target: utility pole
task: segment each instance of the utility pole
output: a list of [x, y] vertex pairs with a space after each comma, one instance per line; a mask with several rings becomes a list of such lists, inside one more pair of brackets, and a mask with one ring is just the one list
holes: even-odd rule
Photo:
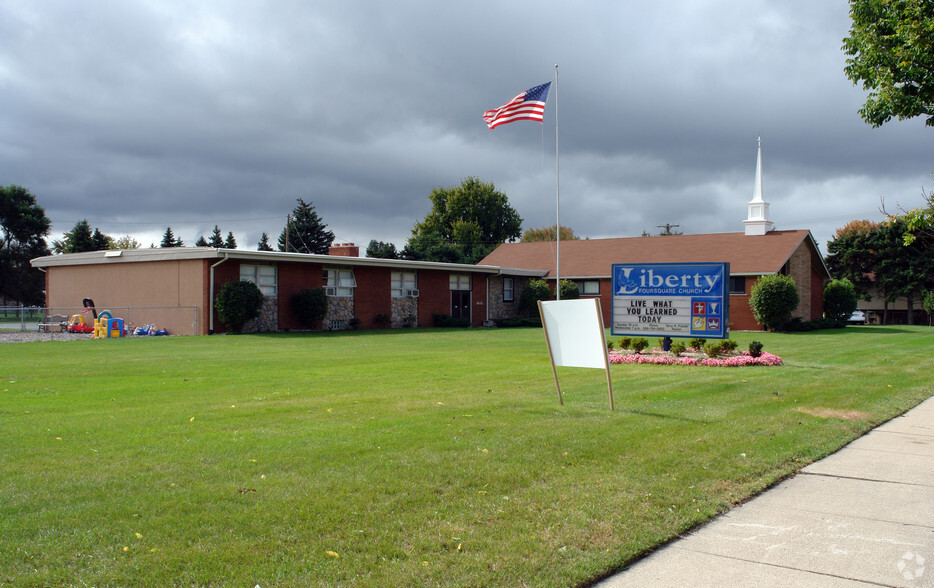
[[660, 235], [672, 235], [671, 230], [671, 228], [677, 228], [681, 225], [676, 224], [672, 224], [668, 223], [668, 224], [661, 225], [657, 225], [657, 228], [663, 228], [666, 230]]

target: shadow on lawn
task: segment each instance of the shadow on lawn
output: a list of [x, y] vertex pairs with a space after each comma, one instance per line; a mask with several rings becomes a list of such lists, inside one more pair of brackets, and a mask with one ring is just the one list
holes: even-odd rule
[[804, 336], [812, 334], [829, 335], [840, 335], [851, 334], [856, 330], [861, 333], [898, 334], [915, 333], [915, 331], [902, 328], [900, 325], [849, 325], [844, 328], [813, 330], [815, 331], [799, 331], [783, 332], [782, 334], [794, 336]]
[[698, 419], [672, 415], [635, 409], [623, 409], [619, 411], [622, 412], [637, 415], [653, 417], [694, 423], [711, 424], [707, 419]]

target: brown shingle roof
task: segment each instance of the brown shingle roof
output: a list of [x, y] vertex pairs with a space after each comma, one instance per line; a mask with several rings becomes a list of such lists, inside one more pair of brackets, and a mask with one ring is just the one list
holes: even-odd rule
[[[772, 231], [763, 236], [747, 236], [742, 232], [734, 233], [598, 239], [562, 241], [560, 245], [560, 271], [562, 278], [608, 277], [613, 263], [660, 263], [729, 262], [732, 275], [760, 275], [778, 272], [805, 238], [813, 241], [808, 230], [790, 230], [786, 231]], [[479, 264], [515, 268], [548, 270], [551, 278], [555, 277], [555, 242], [550, 242], [504, 243], [482, 260]]]

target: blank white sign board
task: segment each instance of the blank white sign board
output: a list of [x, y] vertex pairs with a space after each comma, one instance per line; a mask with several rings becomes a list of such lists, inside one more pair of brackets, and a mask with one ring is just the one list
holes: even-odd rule
[[[599, 299], [575, 299], [577, 300], [539, 301], [539, 307], [553, 369], [557, 366], [591, 368], [606, 370], [611, 409], [613, 404], [609, 367], [604, 327]], [[555, 386], [558, 390], [559, 402], [563, 402], [555, 371]]]

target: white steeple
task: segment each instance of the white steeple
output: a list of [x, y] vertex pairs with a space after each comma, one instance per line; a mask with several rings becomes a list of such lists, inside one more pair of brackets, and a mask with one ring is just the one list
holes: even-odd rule
[[773, 229], [773, 223], [768, 220], [768, 212], [769, 204], [763, 200], [762, 195], [763, 191], [762, 186], [762, 164], [761, 137], [758, 138], [758, 149], [756, 173], [753, 199], [748, 204], [748, 212], [747, 219], [743, 221], [745, 226], [745, 235], [750, 236], [759, 236], [764, 235]]

